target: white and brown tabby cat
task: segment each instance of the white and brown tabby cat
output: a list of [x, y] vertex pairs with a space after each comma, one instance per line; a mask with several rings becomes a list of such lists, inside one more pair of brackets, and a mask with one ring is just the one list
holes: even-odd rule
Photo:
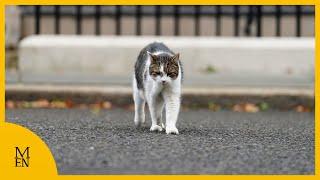
[[[180, 107], [181, 95], [181, 87], [183, 72], [182, 65], [179, 59], [179, 54], [174, 53], [166, 46], [162, 43], [153, 42], [142, 49], [135, 64], [135, 71], [133, 81], [133, 97], [135, 105], [135, 113], [134, 122], [136, 126], [139, 126], [145, 122], [145, 114], [144, 110], [145, 104], [147, 101], [150, 112], [152, 123], [150, 131], [162, 131], [164, 127], [167, 134], [179, 134], [176, 124], [178, 117]], [[162, 113], [165, 106], [166, 119], [165, 125], [163, 124]]]

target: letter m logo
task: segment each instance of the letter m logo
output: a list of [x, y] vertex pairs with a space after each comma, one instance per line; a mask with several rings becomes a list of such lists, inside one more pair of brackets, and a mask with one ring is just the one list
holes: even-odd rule
[[30, 147], [25, 148], [22, 152], [18, 147], [15, 147], [15, 167], [29, 167], [29, 158], [30, 160], [29, 151]]

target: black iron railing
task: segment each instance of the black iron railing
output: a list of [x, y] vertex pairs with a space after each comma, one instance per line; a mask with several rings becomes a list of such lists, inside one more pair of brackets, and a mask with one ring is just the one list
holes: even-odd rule
[[[102, 6], [91, 6], [91, 11], [88, 10], [88, 6], [69, 6], [63, 12], [61, 6], [33, 6], [22, 6], [22, 17], [27, 16], [34, 16], [35, 22], [35, 34], [41, 34], [41, 21], [43, 16], [50, 16], [54, 17], [54, 34], [61, 34], [61, 18], [67, 16], [72, 16], [75, 20], [75, 34], [82, 34], [83, 24], [82, 26], [83, 17], [90, 17], [94, 18], [94, 31], [96, 35], [101, 35], [101, 18], [106, 16], [109, 17], [113, 17], [115, 24], [114, 26], [116, 35], [122, 35], [121, 19], [128, 16], [135, 17], [135, 33], [137, 36], [142, 35], [142, 25], [141, 21], [142, 17], [151, 16], [155, 18], [155, 30], [154, 35], [162, 35], [161, 28], [161, 18], [165, 16], [170, 16], [173, 20], [173, 31], [175, 36], [181, 35], [181, 25], [180, 18], [186, 16], [194, 18], [194, 35], [199, 37], [201, 29], [200, 22], [201, 17], [207, 16], [211, 17], [214, 22], [214, 27], [205, 27], [215, 30], [215, 36], [221, 36], [223, 31], [221, 23], [223, 17], [232, 17], [233, 21], [233, 35], [238, 37], [241, 33], [247, 36], [262, 36], [263, 26], [263, 17], [273, 17], [275, 20], [275, 32], [274, 36], [281, 36], [282, 27], [281, 24], [283, 16], [292, 16], [295, 20], [295, 36], [300, 37], [302, 33], [302, 16], [314, 16], [314, 6], [218, 6], [110, 6], [106, 9]], [[245, 27], [240, 27], [240, 18], [246, 18]]]

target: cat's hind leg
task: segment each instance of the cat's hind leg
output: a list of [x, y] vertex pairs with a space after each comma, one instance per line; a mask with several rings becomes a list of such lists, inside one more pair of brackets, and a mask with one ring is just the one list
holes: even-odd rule
[[[136, 127], [140, 127], [145, 121], [145, 100], [143, 96], [142, 98], [142, 90], [138, 90], [137, 87], [135, 87], [133, 89], [134, 108], [135, 110], [134, 123]], [[135, 82], [134, 85], [135, 86]]]

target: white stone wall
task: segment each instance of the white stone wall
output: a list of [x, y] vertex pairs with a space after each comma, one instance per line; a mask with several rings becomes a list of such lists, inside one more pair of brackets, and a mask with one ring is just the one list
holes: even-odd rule
[[[271, 81], [278, 78], [292, 80], [296, 79], [312, 83], [314, 79], [314, 38], [236, 38], [162, 37], [126, 37], [104, 36], [100, 37], [92, 36], [56, 36], [42, 35], [40, 36], [31, 36], [23, 40], [20, 45], [19, 52], [19, 67], [22, 77], [26, 77], [25, 80], [31, 81], [29, 77], [37, 77], [35, 81], [49, 82], [53, 81], [57, 82], [69, 79], [68, 81], [91, 82], [102, 82], [106, 79], [122, 82], [130, 82], [130, 78], [133, 72], [134, 63], [139, 52], [143, 47], [149, 43], [156, 41], [162, 42], [169, 46], [172, 50], [181, 54], [181, 59], [184, 65], [186, 81], [203, 82], [204, 84], [214, 79], [223, 81], [227, 76], [239, 82], [245, 79], [256, 78], [256, 82], [267, 80]], [[50, 78], [40, 79], [45, 76]]]

